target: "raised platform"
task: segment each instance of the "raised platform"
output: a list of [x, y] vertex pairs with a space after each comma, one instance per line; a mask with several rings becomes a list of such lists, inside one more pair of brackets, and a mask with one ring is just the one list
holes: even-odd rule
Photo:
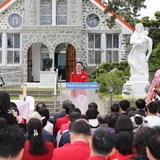
[[146, 98], [147, 94], [147, 90], [149, 85], [149, 82], [146, 77], [133, 77], [135, 78], [130, 78], [130, 80], [126, 82], [123, 86], [122, 91], [122, 97], [125, 98], [133, 99]]

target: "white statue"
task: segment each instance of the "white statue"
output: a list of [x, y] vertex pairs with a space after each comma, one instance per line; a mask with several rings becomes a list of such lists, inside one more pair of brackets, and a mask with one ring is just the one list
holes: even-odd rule
[[144, 77], [142, 76], [148, 77], [148, 61], [152, 51], [152, 46], [153, 42], [151, 38], [148, 37], [148, 31], [144, 31], [144, 28], [142, 23], [137, 23], [139, 24], [136, 24], [134, 33], [131, 35], [130, 42], [133, 46], [131, 51], [128, 57], [128, 62], [130, 66], [131, 77]]

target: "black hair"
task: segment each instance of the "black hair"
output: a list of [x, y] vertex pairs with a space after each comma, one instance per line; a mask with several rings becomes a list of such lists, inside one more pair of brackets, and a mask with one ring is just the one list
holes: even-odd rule
[[150, 129], [149, 127], [141, 127], [135, 132], [134, 136], [133, 145], [133, 149], [135, 149], [137, 154], [140, 155], [146, 155], [146, 137]]
[[119, 105], [117, 103], [113, 103], [115, 104], [112, 104], [110, 110], [111, 108], [111, 112], [119, 112]]
[[81, 113], [81, 118], [87, 120], [88, 122], [88, 117], [86, 115], [82, 114]]
[[71, 112], [75, 110], [75, 105], [72, 103], [70, 104], [66, 107], [66, 114], [70, 114]]
[[100, 113], [94, 108], [89, 108], [86, 112], [86, 117], [87, 115], [88, 119], [96, 119], [98, 114]]
[[[129, 107], [128, 109], [127, 107], [126, 113], [129, 117], [134, 115], [130, 115], [131, 113], [135, 114], [133, 113], [137, 113], [134, 111], [137, 111], [135, 107]], [[130, 112], [131, 110], [132, 112]], [[129, 113], [130, 113], [130, 114], [129, 115]]]
[[16, 158], [19, 154], [21, 150], [22, 149], [24, 148], [25, 138], [24, 134], [20, 131], [17, 125], [11, 125], [13, 126], [8, 126], [0, 131], [0, 157], [7, 158], [5, 159], [12, 158]]
[[76, 67], [77, 63], [80, 63], [82, 67], [83, 65], [84, 64], [80, 61], [77, 61], [75, 64]]
[[79, 112], [81, 115], [81, 110], [79, 108], [75, 108], [74, 111], [75, 112]]
[[[35, 111], [36, 110], [37, 111], [42, 108], [46, 108], [46, 107], [45, 103], [41, 102], [37, 103]], [[39, 107], [39, 105], [40, 105], [40, 106]]]
[[13, 109], [16, 113], [17, 111], [17, 115], [20, 115], [19, 112], [18, 108], [12, 107], [12, 111]]
[[82, 134], [88, 136], [90, 136], [91, 132], [90, 134], [90, 126], [85, 120], [81, 119], [74, 121], [70, 126], [70, 132], [72, 132], [76, 134]]
[[133, 135], [131, 132], [125, 131], [123, 131], [116, 134], [116, 143], [115, 147], [119, 152], [120, 153], [124, 155], [132, 154], [133, 153], [132, 149]]
[[158, 113], [160, 113], [160, 101], [155, 101], [155, 102], [158, 106]]
[[158, 112], [158, 105], [154, 102], [150, 102], [147, 106], [147, 113], [149, 110], [150, 113], [155, 114]]
[[115, 126], [117, 119], [118, 118], [120, 114], [116, 113], [112, 113], [108, 118], [108, 127], [115, 128]]
[[115, 126], [115, 132], [118, 133], [122, 131], [127, 131], [132, 133], [133, 131], [133, 126], [132, 122], [129, 117], [123, 114], [121, 115], [117, 118], [117, 120]]
[[40, 108], [37, 112], [43, 117], [44, 117], [48, 120], [50, 116], [49, 114], [49, 110], [46, 108]]
[[0, 130], [6, 128], [7, 127], [7, 123], [6, 119], [5, 119], [1, 117], [0, 118]]
[[67, 99], [63, 101], [62, 104], [63, 109], [66, 109], [67, 106], [73, 103], [72, 102], [72, 101], [68, 99]]
[[40, 155], [44, 154], [48, 152], [48, 149], [46, 143], [42, 134], [42, 125], [40, 120], [36, 118], [32, 118], [32, 120], [31, 118], [27, 124], [27, 129], [29, 137], [30, 144], [29, 149], [29, 153], [35, 155]]
[[108, 122], [109, 115], [107, 114], [98, 114], [97, 118], [99, 123], [103, 124], [107, 124]]
[[160, 126], [156, 126], [152, 128], [151, 128], [148, 133], [146, 139], [146, 144], [152, 156], [156, 159], [160, 159], [160, 154], [159, 150], [160, 146]]
[[132, 157], [128, 160], [150, 160], [146, 157], [148, 156], [143, 155], [139, 155], [137, 156]]
[[3, 112], [8, 112], [10, 109], [10, 96], [7, 92], [3, 91], [0, 91], [0, 111]]
[[99, 129], [96, 129], [93, 135], [92, 140], [92, 147], [93, 151], [101, 155], [106, 156], [111, 152], [115, 145], [115, 134], [112, 132], [106, 129], [102, 128], [97, 128]]
[[73, 111], [69, 114], [70, 123], [71, 122], [72, 123], [76, 120], [81, 118], [81, 113]]
[[16, 103], [12, 102], [10, 102], [10, 107], [13, 108], [17, 108], [17, 107]]
[[94, 102], [92, 102], [88, 104], [88, 108], [95, 108], [97, 110], [98, 109], [98, 105]]
[[122, 110], [125, 111], [130, 107], [130, 102], [127, 100], [123, 100], [119, 102], [119, 105]]
[[146, 104], [145, 100], [142, 99], [138, 99], [135, 103], [138, 109], [144, 109]]

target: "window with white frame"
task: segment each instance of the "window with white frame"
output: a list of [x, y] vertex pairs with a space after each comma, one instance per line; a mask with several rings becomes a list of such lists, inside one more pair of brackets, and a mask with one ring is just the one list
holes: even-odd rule
[[100, 64], [101, 62], [101, 35], [99, 34], [88, 34], [88, 64]]
[[0, 32], [0, 63], [2, 63], [2, 34]]
[[20, 34], [7, 34], [7, 64], [19, 64], [20, 62]]
[[42, 0], [41, 5], [41, 25], [51, 25], [52, 23], [52, 4], [51, 0]]
[[67, 1], [65, 0], [60, 0], [57, 2], [56, 15], [56, 24], [59, 25], [67, 25]]
[[119, 35], [117, 34], [106, 34], [106, 62], [118, 62], [119, 60]]

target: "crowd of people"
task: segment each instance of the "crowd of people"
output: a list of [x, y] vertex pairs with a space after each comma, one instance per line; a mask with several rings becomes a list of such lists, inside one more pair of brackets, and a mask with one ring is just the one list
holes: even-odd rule
[[96, 103], [92, 102], [88, 104], [88, 108], [85, 114], [82, 114], [80, 109], [73, 104], [71, 100], [64, 100], [62, 104], [62, 111], [54, 114], [54, 117], [50, 117], [49, 111], [45, 103], [41, 102], [36, 105], [34, 112], [29, 115], [29, 119], [24, 119], [20, 114], [16, 105], [16, 104], [10, 102], [10, 95], [4, 91], [0, 91], [0, 160], [62, 160], [66, 159], [71, 160], [160, 160], [160, 119], [159, 115], [160, 111], [160, 105], [159, 101], [153, 102], [146, 104], [144, 99], [137, 99], [133, 107], [128, 100], [122, 100], [118, 103], [115, 103], [110, 106], [110, 113], [100, 113], [98, 110], [99, 107]]

